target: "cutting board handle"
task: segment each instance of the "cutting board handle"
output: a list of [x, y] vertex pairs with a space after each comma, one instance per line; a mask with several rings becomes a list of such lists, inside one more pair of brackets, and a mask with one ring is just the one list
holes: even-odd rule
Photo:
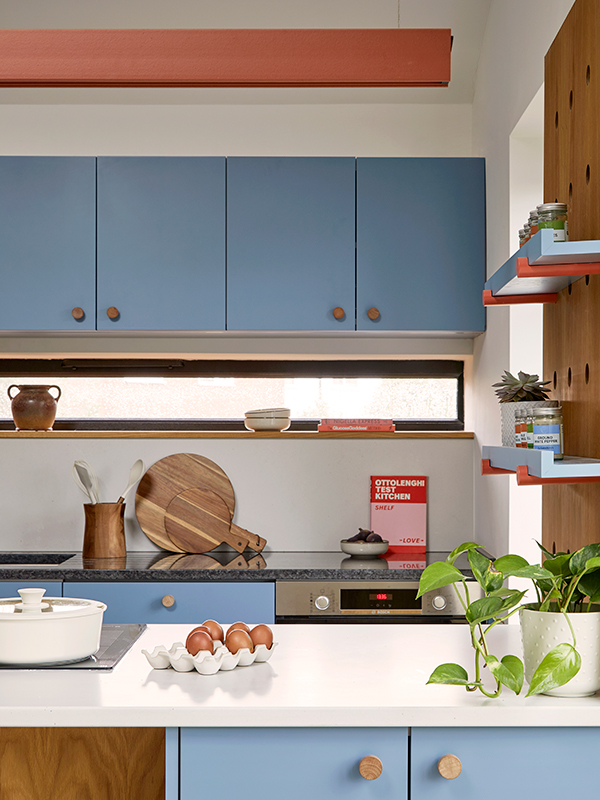
[[267, 543], [267, 540], [232, 523], [231, 526], [231, 533], [246, 538], [248, 541], [247, 547], [256, 552], [261, 552]]

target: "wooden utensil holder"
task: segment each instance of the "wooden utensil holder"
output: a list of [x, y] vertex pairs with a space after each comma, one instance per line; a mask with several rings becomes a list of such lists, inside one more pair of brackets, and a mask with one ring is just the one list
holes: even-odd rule
[[99, 503], [95, 504], [84, 504], [85, 520], [84, 538], [82, 555], [84, 559], [95, 559], [122, 558], [126, 556], [126, 548], [124, 526], [125, 503]]

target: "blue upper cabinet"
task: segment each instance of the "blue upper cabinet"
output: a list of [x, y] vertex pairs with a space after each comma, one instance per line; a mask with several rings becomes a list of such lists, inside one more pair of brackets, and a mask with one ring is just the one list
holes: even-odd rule
[[[271, 157], [230, 157], [227, 162], [227, 329], [232, 330], [355, 330], [355, 158]], [[334, 309], [344, 309], [338, 320], [333, 314]]]
[[0, 330], [94, 330], [95, 323], [95, 157], [14, 157], [2, 156], [0, 160], [0, 273], [2, 280], [0, 295]]
[[476, 158], [357, 158], [357, 329], [361, 331], [461, 332], [473, 335], [485, 329], [485, 314], [482, 302], [482, 289], [485, 279], [485, 183], [484, 160]]
[[97, 330], [223, 330], [225, 326], [225, 159], [220, 157], [99, 157], [98, 162], [98, 181]]

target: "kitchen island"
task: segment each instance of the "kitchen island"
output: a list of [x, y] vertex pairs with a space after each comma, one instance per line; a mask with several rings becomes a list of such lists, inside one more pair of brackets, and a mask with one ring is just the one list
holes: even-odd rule
[[[547, 790], [546, 797], [561, 796], [568, 785], [567, 773], [578, 774], [582, 785], [591, 778], [595, 759], [589, 756], [600, 746], [600, 696], [576, 699], [516, 697], [506, 690], [500, 699], [490, 700], [457, 687], [424, 685], [432, 669], [443, 661], [455, 661], [470, 667], [472, 660], [466, 625], [368, 626], [364, 625], [274, 626], [276, 646], [270, 661], [207, 676], [151, 668], [141, 650], [185, 640], [190, 628], [186, 625], [151, 625], [111, 674], [77, 671], [7, 670], [2, 673], [0, 720], [1, 728], [128, 728], [134, 738], [135, 728], [166, 729], [166, 799], [199, 797], [196, 787], [205, 781], [209, 795], [219, 785], [224, 794], [237, 794], [247, 769], [256, 776], [260, 766], [270, 772], [263, 791], [246, 793], [246, 797], [279, 797], [285, 782], [287, 798], [319, 797], [319, 787], [327, 786], [326, 798], [347, 795], [404, 798], [415, 800], [447, 797], [476, 798], [490, 767], [497, 773], [494, 785], [486, 789], [486, 798], [500, 798], [510, 791]], [[497, 654], [520, 653], [519, 626], [507, 625], [494, 630], [492, 643]], [[443, 779], [435, 767], [445, 754], [455, 754], [462, 763], [462, 775], [453, 781]], [[375, 755], [383, 764], [382, 776], [370, 782], [360, 776], [359, 764], [366, 755]], [[568, 770], [553, 766], [558, 759], [569, 766]], [[539, 766], [545, 762], [550, 767], [540, 776]]]

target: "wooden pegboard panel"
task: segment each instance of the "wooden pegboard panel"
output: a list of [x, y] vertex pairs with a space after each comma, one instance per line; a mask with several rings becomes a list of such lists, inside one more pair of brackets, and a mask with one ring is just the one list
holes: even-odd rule
[[[545, 69], [544, 202], [567, 202], [569, 207], [569, 238], [573, 240], [600, 239], [600, 0], [577, 0], [546, 56]], [[562, 401], [563, 407], [566, 454], [600, 458], [600, 276], [592, 276], [580, 280], [560, 293], [557, 304], [544, 307], [544, 380], [554, 380], [553, 397]], [[543, 488], [543, 541], [546, 548], [572, 551], [590, 542], [600, 541], [600, 484], [578, 484]]]

